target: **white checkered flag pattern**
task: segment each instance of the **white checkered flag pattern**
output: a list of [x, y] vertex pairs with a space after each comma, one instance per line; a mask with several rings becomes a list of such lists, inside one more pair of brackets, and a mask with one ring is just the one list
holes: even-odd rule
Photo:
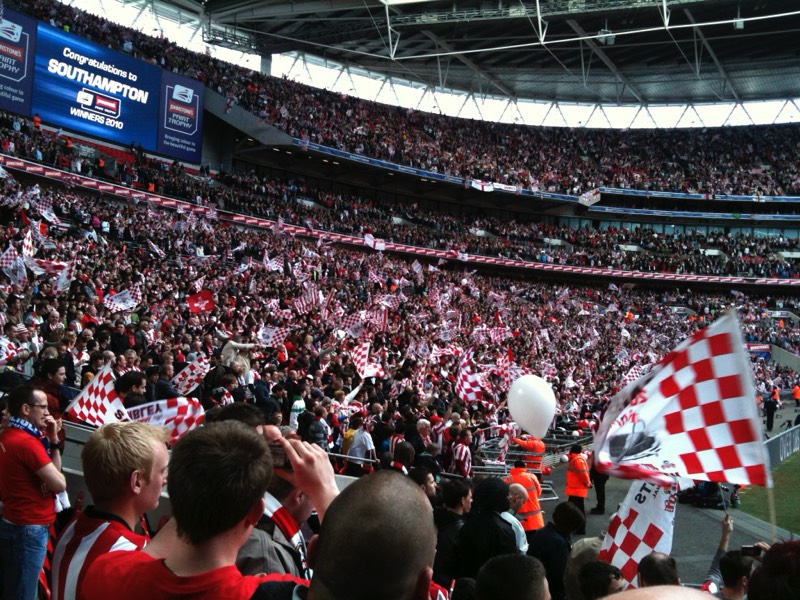
[[611, 520], [599, 554], [597, 559], [620, 568], [623, 577], [631, 586], [636, 587], [638, 565], [643, 557], [655, 551], [670, 554], [672, 547], [675, 514], [677, 503], [677, 485], [667, 489], [646, 481], [634, 481], [625, 499]]
[[208, 359], [200, 353], [195, 360], [190, 363], [175, 375], [172, 380], [173, 386], [181, 396], [186, 396], [202, 383], [204, 378], [211, 368]]
[[662, 485], [671, 485], [674, 477], [734, 484], [772, 486], [767, 455], [765, 451], [755, 401], [755, 392], [749, 360], [742, 340], [740, 324], [734, 312], [730, 312], [708, 327], [697, 332], [685, 340], [653, 367], [647, 375], [628, 386], [613, 398], [596, 435], [594, 446], [597, 468], [616, 477], [649, 480]]
[[351, 357], [358, 373], [361, 378], [365, 379], [371, 377], [384, 377], [384, 372], [383, 367], [379, 364], [373, 363], [369, 363], [370, 342], [365, 342], [355, 347], [351, 353]]
[[275, 348], [284, 343], [291, 332], [291, 328], [263, 326], [258, 333], [258, 340], [266, 347], [271, 348]]
[[113, 313], [119, 312], [132, 311], [138, 304], [136, 291], [126, 290], [115, 294], [107, 295], [103, 301], [103, 305], [109, 309]]
[[114, 389], [114, 378], [111, 364], [103, 367], [71, 403], [67, 408], [65, 412], [71, 415], [78, 421], [95, 426], [100, 426], [107, 423], [126, 421], [130, 420], [123, 404]]
[[471, 349], [465, 353], [460, 362], [456, 383], [455, 392], [458, 398], [467, 403], [471, 403], [480, 401], [482, 397], [482, 392], [479, 374], [474, 371], [471, 362], [475, 350]]

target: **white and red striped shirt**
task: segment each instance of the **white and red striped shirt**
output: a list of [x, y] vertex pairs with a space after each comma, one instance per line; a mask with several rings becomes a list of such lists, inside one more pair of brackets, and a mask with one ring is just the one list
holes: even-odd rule
[[112, 551], [121, 550], [133, 551], [142, 549], [148, 541], [146, 537], [133, 532], [119, 517], [93, 510], [90, 506], [68, 525], [57, 541], [53, 556], [51, 578], [52, 600], [75, 600], [78, 596], [78, 592], [88, 566], [101, 556]]
[[462, 475], [467, 478], [472, 476], [472, 457], [469, 445], [464, 443], [456, 443], [453, 448], [453, 461], [451, 467], [451, 472]]

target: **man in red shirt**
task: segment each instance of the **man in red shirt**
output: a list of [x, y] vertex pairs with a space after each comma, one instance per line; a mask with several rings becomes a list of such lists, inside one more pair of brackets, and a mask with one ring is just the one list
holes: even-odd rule
[[[179, 440], [173, 450], [169, 465], [168, 490], [174, 517], [144, 550], [136, 552], [112, 552], [97, 559], [88, 569], [78, 595], [83, 600], [107, 599], [111, 589], [115, 600], [166, 600], [177, 597], [190, 597], [196, 600], [224, 598], [228, 600], [250, 600], [261, 584], [277, 580], [292, 585], [306, 581], [285, 575], [243, 576], [234, 565], [237, 553], [264, 512], [264, 494], [273, 475], [271, 452], [263, 436], [244, 424], [232, 421], [212, 424], [191, 431]], [[328, 506], [337, 493], [332, 467], [326, 453], [318, 447], [298, 441], [289, 442], [281, 437], [279, 441], [291, 463], [294, 483], [309, 493], [322, 519]]]
[[5, 598], [36, 598], [38, 578], [44, 562], [50, 526], [55, 520], [55, 494], [66, 491], [66, 480], [61, 471], [61, 459], [58, 435], [60, 423], [49, 414], [46, 394], [28, 385], [16, 387], [7, 398], [7, 407], [10, 416], [7, 429], [0, 435], [0, 495], [3, 501], [3, 518], [0, 522], [0, 570]]
[[128, 422], [107, 424], [95, 431], [86, 443], [81, 455], [85, 480], [94, 504], [78, 515], [61, 534], [55, 548], [52, 564], [52, 600], [74, 599], [89, 565], [102, 555], [115, 550], [139, 550], [145, 546], [148, 538], [135, 532], [141, 514], [156, 508], [163, 488], [167, 481], [167, 468], [169, 457], [166, 446], [170, 434], [166, 429], [143, 423]]

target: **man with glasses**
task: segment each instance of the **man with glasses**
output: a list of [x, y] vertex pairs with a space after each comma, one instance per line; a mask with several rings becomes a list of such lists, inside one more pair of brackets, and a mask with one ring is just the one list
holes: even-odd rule
[[55, 495], [66, 490], [66, 480], [61, 471], [61, 460], [58, 435], [61, 424], [49, 414], [46, 394], [26, 384], [14, 389], [7, 398], [7, 406], [10, 417], [8, 427], [0, 436], [0, 496], [3, 502], [3, 517], [0, 523], [0, 570], [5, 599], [34, 600], [37, 596], [37, 583], [46, 553], [49, 526], [55, 521]]

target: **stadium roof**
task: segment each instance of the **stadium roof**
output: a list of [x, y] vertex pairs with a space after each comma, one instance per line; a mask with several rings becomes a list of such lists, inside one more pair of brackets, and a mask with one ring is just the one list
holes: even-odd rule
[[203, 10], [215, 26], [204, 29], [205, 40], [234, 47], [249, 46], [262, 55], [293, 52], [313, 54], [332, 61], [414, 81], [429, 86], [506, 97], [616, 104], [729, 102], [800, 97], [800, 4], [795, 0], [563, 0], [513, 1], [303, 0], [206, 0]]

